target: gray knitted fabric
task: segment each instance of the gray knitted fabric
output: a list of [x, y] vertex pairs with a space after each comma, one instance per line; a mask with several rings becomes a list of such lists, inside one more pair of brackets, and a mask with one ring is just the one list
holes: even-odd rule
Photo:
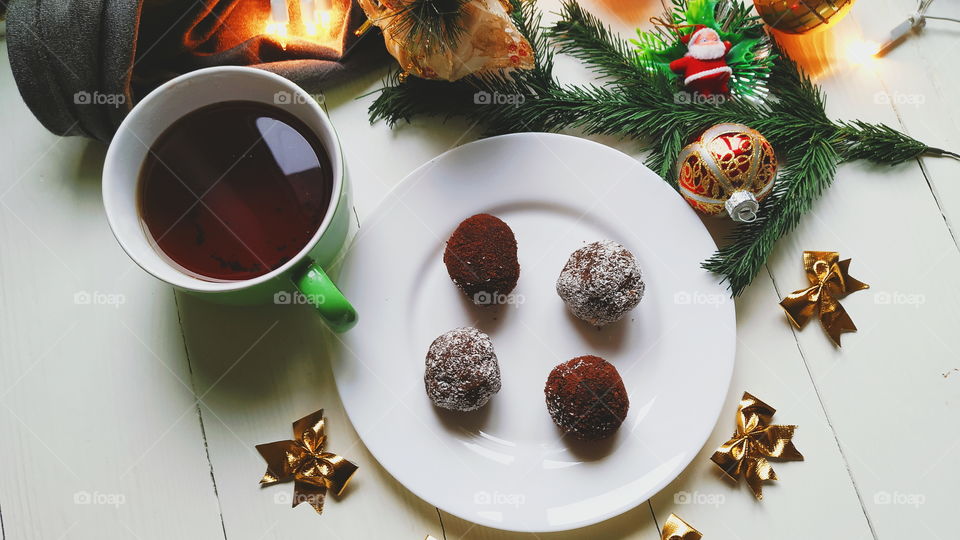
[[26, 104], [45, 127], [58, 135], [80, 135], [108, 141], [135, 102], [158, 85], [182, 73], [215, 65], [246, 65], [265, 69], [289, 78], [311, 92], [319, 92], [388, 58], [380, 37], [373, 32], [358, 40], [352, 31], [364, 20], [363, 11], [349, 0], [340, 0], [339, 10], [349, 12], [340, 34], [341, 50], [294, 38], [283, 45], [272, 37], [259, 34], [269, 13], [269, 0], [9, 0], [7, 18], [8, 52], [15, 80]]

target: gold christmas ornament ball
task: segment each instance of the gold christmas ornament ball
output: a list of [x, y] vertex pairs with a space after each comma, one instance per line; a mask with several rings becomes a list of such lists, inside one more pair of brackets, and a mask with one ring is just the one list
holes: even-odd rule
[[703, 214], [714, 216], [728, 214], [734, 221], [748, 222], [755, 221], [760, 203], [772, 190], [778, 166], [774, 150], [765, 137], [757, 131], [743, 124], [725, 123], [711, 126], [696, 140], [681, 151], [677, 160], [678, 186], [681, 194], [694, 209]]
[[803, 34], [813, 31], [817, 31], [830, 27], [843, 18], [853, 6], [855, 0], [753, 0], [756, 10], [765, 23], [774, 29], [793, 34]]

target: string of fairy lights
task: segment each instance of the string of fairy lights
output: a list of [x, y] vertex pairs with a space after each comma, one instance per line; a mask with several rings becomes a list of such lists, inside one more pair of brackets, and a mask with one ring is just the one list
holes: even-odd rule
[[922, 31], [926, 25], [928, 20], [932, 20], [949, 22], [960, 23], [960, 19], [949, 17], [930, 15], [927, 12], [931, 6], [934, 0], [920, 0], [917, 8], [914, 13], [909, 16], [892, 30], [885, 42], [880, 45], [874, 55], [879, 57], [885, 55], [896, 47], [910, 36], [918, 33]]

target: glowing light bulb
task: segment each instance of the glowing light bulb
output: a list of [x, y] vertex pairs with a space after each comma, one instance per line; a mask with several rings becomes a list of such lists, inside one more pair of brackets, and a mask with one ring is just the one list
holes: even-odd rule
[[317, 12], [315, 21], [304, 20], [304, 25], [306, 33], [311, 36], [327, 35], [331, 32], [332, 13], [328, 10], [326, 10]]
[[275, 36], [280, 37], [287, 37], [289, 33], [288, 24], [284, 22], [280, 22], [271, 20], [268, 20], [265, 29], [265, 33]]
[[854, 40], [848, 44], [846, 53], [848, 61], [854, 65], [863, 65], [873, 60], [880, 50], [880, 44], [874, 41], [864, 40]]
[[332, 14], [331, 10], [321, 10], [318, 14], [318, 21], [321, 29], [325, 32], [329, 32], [331, 28], [332, 24]]
[[329, 35], [331, 30], [332, 12], [332, 2], [329, 0], [300, 0], [300, 7], [301, 17], [306, 35], [314, 37], [324, 37]]
[[266, 33], [282, 37], [287, 36], [288, 30], [287, 26], [289, 21], [289, 16], [288, 11], [287, 0], [270, 0], [270, 16], [267, 22], [265, 30]]

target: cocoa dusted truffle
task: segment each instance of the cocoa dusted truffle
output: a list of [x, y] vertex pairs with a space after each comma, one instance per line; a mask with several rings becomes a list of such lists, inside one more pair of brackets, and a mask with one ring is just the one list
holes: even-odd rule
[[592, 243], [574, 252], [569, 258], [560, 275], [556, 285], [557, 293], [575, 316], [596, 326], [603, 326], [620, 320], [639, 303], [643, 296], [645, 288], [640, 267], [634, 255], [620, 244], [609, 240]]
[[519, 278], [520, 268], [517, 255], [517, 243], [513, 232], [508, 225], [497, 217], [487, 214], [477, 214], [463, 221], [457, 228], [448, 240], [443, 259], [452, 280], [476, 305], [487, 305], [497, 302], [497, 297], [510, 293], [515, 287]]
[[545, 391], [547, 409], [557, 426], [581, 440], [599, 440], [609, 437], [620, 427], [628, 412], [629, 400], [622, 380], [616, 368], [605, 360], [596, 356], [581, 356], [556, 366], [551, 372], [546, 382]]
[[427, 393], [434, 405], [446, 409], [458, 411], [472, 411], [484, 406], [501, 387], [500, 370], [491, 340], [488, 335], [472, 327], [463, 327], [446, 332], [434, 340], [428, 351], [424, 379]]

